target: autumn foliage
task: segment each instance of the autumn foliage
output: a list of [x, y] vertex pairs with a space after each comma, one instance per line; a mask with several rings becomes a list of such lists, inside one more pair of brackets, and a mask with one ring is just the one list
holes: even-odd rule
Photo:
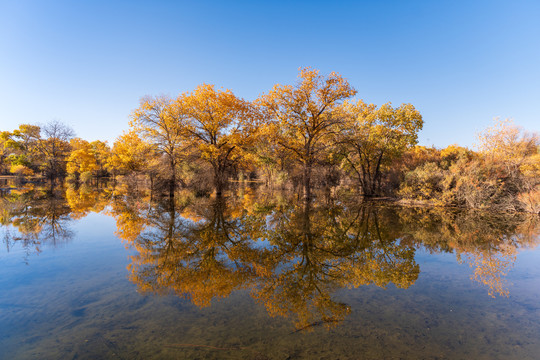
[[441, 149], [417, 146], [418, 134], [423, 126], [422, 114], [411, 104], [393, 105], [389, 103], [378, 106], [356, 98], [357, 92], [342, 75], [333, 72], [325, 76], [313, 68], [301, 68], [296, 83], [289, 85], [277, 85], [253, 101], [240, 98], [230, 90], [217, 88], [210, 84], [203, 84], [176, 97], [146, 96], [131, 114], [130, 128], [111, 145], [101, 141], [90, 142], [76, 137], [70, 128], [55, 121], [43, 126], [23, 124], [17, 130], [0, 132], [0, 173], [14, 175], [21, 183], [30, 178], [34, 181], [49, 180], [52, 188], [64, 179], [76, 183], [91, 183], [102, 177], [148, 186], [157, 192], [166, 192], [172, 197], [181, 188], [193, 189], [199, 194], [222, 193], [232, 181], [258, 181], [271, 188], [292, 188], [306, 199], [312, 198], [312, 188], [349, 188], [365, 197], [398, 197], [404, 202], [494, 210], [507, 212], [526, 211], [536, 213], [540, 212], [540, 160], [538, 135], [526, 133], [508, 121], [499, 121], [479, 135], [477, 149], [473, 150], [454, 145]]

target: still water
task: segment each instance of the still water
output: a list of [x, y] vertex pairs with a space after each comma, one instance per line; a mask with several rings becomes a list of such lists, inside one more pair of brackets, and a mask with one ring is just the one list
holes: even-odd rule
[[366, 203], [339, 191], [318, 194], [313, 203], [300, 202], [294, 194], [241, 187], [221, 197], [198, 197], [188, 192], [179, 192], [173, 200], [122, 186], [103, 188], [70, 188], [52, 198], [37, 190], [6, 191], [0, 199], [0, 358], [9, 359], [373, 359], [540, 359], [540, 222], [538, 216], [487, 214], [444, 209], [401, 208], [392, 204]]

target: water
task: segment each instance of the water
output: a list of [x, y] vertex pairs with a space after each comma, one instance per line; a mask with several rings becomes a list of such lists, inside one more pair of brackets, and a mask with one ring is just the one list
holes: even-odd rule
[[86, 359], [105, 358], [238, 359], [394, 359], [537, 359], [540, 351], [540, 261], [538, 217], [522, 215], [506, 216], [439, 209], [401, 208], [387, 204], [365, 204], [350, 196], [319, 194], [316, 201], [307, 205], [290, 194], [241, 188], [219, 200], [212, 196], [199, 198], [187, 192], [179, 193], [173, 201], [117, 187], [98, 190], [89, 188], [71, 189], [51, 200], [38, 191], [12, 192], [1, 199], [0, 212], [2, 247], [0, 251], [0, 357], [4, 359]]

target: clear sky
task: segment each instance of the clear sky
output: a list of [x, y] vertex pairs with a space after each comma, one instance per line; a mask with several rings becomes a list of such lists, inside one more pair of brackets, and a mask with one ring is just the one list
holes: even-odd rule
[[437, 1], [219, 1], [48, 1], [0, 0], [0, 130], [12, 130], [22, 123], [45, 123], [51, 120], [59, 120], [71, 126], [79, 136], [89, 140], [103, 139], [111, 142], [128, 128], [129, 115], [144, 95], [175, 95], [194, 89], [199, 83], [209, 83], [232, 90], [237, 95], [251, 101], [277, 83], [290, 84], [295, 82], [299, 67], [311, 66], [325, 73], [336, 71], [345, 77], [358, 91], [357, 97], [371, 103], [411, 103], [423, 114], [425, 124], [420, 136], [420, 144], [442, 147], [454, 143], [470, 146], [474, 143], [476, 133], [489, 125], [494, 117], [513, 118], [515, 123], [531, 131], [540, 131], [540, 1]]

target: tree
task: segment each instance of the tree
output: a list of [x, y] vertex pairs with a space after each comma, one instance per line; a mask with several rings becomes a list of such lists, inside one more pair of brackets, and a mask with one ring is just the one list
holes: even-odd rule
[[320, 75], [318, 70], [304, 68], [300, 70], [298, 83], [294, 86], [285, 86], [277, 85], [266, 95], [261, 96], [257, 101], [269, 120], [268, 133], [273, 134], [275, 141], [281, 146], [289, 150], [296, 160], [301, 163], [303, 170], [303, 178], [304, 196], [307, 200], [310, 196], [310, 184], [312, 169], [316, 162], [328, 149], [331, 144], [331, 140], [343, 122], [343, 118], [340, 109], [341, 101], [355, 95], [356, 91], [346, 80], [338, 74], [333, 72], [326, 77]]
[[2, 163], [6, 160], [10, 165], [12, 173], [23, 172], [27, 174], [31, 174], [38, 169], [39, 163], [39, 154], [37, 150], [37, 142], [40, 137], [40, 127], [38, 126], [26, 124], [21, 124], [18, 129], [17, 129], [12, 132], [5, 131], [0, 134], [0, 145], [2, 148], [0, 151]]
[[98, 173], [97, 175], [100, 176], [106, 175], [106, 165], [111, 154], [111, 150], [107, 142], [108, 141], [104, 141], [97, 140], [90, 143], [91, 148], [93, 153], [96, 160]]
[[111, 154], [107, 161], [106, 166], [108, 170], [114, 173], [119, 172], [123, 173], [130, 172], [141, 172], [148, 168], [149, 159], [152, 153], [152, 149], [151, 145], [142, 140], [136, 132], [132, 130], [122, 135], [114, 142]]
[[3, 174], [6, 170], [7, 169], [7, 165], [6, 161], [10, 151], [7, 144], [8, 144], [9, 139], [10, 135], [9, 131], [1, 131], [0, 134], [0, 174]]
[[98, 166], [96, 158], [91, 145], [88, 141], [78, 138], [73, 138], [70, 142], [71, 150], [70, 154], [67, 159], [67, 163], [66, 168], [68, 174], [76, 176], [78, 178], [81, 174], [90, 172], [97, 170]]
[[526, 157], [538, 153], [539, 139], [538, 134], [530, 134], [526, 133], [519, 127], [515, 125], [512, 120], [508, 119], [503, 120], [495, 118], [493, 125], [478, 134], [478, 147], [481, 153], [495, 161], [500, 160], [505, 161], [509, 167], [515, 168], [520, 166]]
[[399, 156], [409, 147], [416, 144], [418, 131], [422, 129], [423, 123], [422, 117], [412, 104], [404, 104], [394, 109], [389, 102], [379, 107], [372, 104], [365, 104], [361, 99], [355, 103], [349, 102], [344, 103], [343, 111], [346, 115], [347, 121], [341, 136], [341, 140], [344, 145], [341, 153], [344, 159], [344, 165], [345, 169], [356, 175], [365, 196], [374, 196], [380, 189], [383, 167]]
[[182, 107], [174, 106], [173, 101], [166, 97], [162, 96], [160, 97], [146, 97], [141, 99], [140, 106], [131, 115], [132, 119], [130, 125], [141, 137], [156, 148], [159, 154], [163, 155], [166, 159], [168, 166], [167, 170], [168, 174], [170, 195], [174, 195], [177, 179], [177, 166], [179, 158], [185, 149], [185, 139], [183, 135], [183, 131], [185, 124], [186, 115], [180, 111]]
[[37, 147], [42, 159], [41, 167], [46, 176], [48, 177], [51, 183], [51, 191], [54, 186], [56, 179], [64, 176], [66, 169], [66, 160], [70, 149], [69, 140], [74, 137], [74, 131], [68, 126], [57, 121], [52, 121], [42, 127], [43, 137], [39, 136], [37, 139]]
[[261, 131], [253, 148], [256, 158], [256, 165], [259, 179], [264, 181], [267, 186], [281, 185], [283, 186], [288, 177], [288, 173], [294, 166], [294, 162], [290, 150], [280, 146], [273, 142], [272, 135]]
[[177, 99], [176, 105], [180, 112], [190, 116], [183, 129], [186, 137], [192, 145], [193, 148], [198, 150], [201, 158], [212, 166], [214, 174], [214, 183], [217, 193], [221, 193], [225, 184], [227, 171], [246, 157], [246, 151], [256, 139], [256, 120], [251, 103], [237, 97], [229, 90], [215, 90], [213, 85], [204, 84], [197, 87], [193, 92], [184, 94]]

